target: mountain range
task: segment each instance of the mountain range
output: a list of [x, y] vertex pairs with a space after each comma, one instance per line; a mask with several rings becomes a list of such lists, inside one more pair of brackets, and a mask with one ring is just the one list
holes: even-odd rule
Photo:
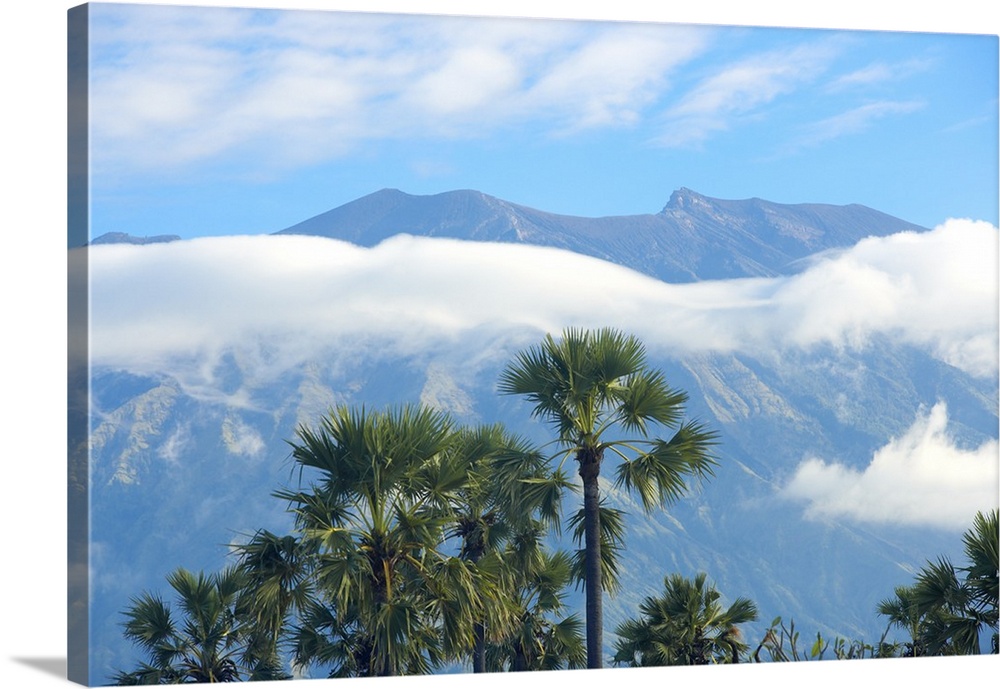
[[[806, 457], [836, 458], [848, 470], [863, 471], [876, 453], [904, 435], [928, 409], [946, 403], [950, 436], [961, 447], [976, 447], [997, 438], [998, 392], [995, 378], [972, 375], [916, 345], [877, 334], [859, 348], [824, 345], [772, 354], [716, 351], [652, 356], [671, 384], [690, 393], [688, 413], [721, 432], [717, 474], [666, 511], [645, 515], [633, 497], [603, 486], [611, 504], [629, 512], [622, 592], [606, 601], [606, 644], [616, 623], [636, 613], [640, 599], [658, 590], [665, 574], [705, 572], [729, 601], [741, 595], [756, 600], [762, 618], [746, 632], [755, 643], [773, 617], [791, 618], [807, 637], [817, 633], [876, 641], [886, 628], [874, 609], [927, 560], [946, 555], [960, 561], [961, 545], [955, 532], [900, 523], [872, 524], [838, 517], [805, 517], [803, 504], [785, 496], [783, 489]], [[229, 349], [211, 363], [212, 390], [194, 390], [169, 369], [138, 373], [114, 366], [95, 367], [91, 372], [92, 675], [95, 684], [132, 661], [132, 650], [120, 635], [120, 612], [141, 589], [165, 591], [164, 575], [177, 566], [212, 569], [225, 562], [227, 544], [260, 528], [288, 529], [291, 519], [270, 492], [293, 481], [287, 443], [298, 423], [310, 423], [334, 403], [383, 405], [416, 400], [446, 410], [462, 423], [499, 422], [541, 443], [552, 431], [531, 418], [525, 402], [495, 395], [498, 371], [523, 341], [496, 327], [461, 334], [437, 350], [402, 356], [371, 338], [360, 351], [331, 350], [263, 379], [239, 349]], [[324, 237], [372, 248], [396, 234], [559, 248], [617, 264], [669, 283], [795, 275], [825, 255], [849, 249], [863, 239], [929, 230], [865, 207], [718, 200], [681, 188], [657, 214], [582, 219], [538, 211], [470, 190], [416, 197], [396, 190], [379, 191], [275, 233]], [[103, 238], [102, 242], [132, 241], [125, 235]]]
[[801, 260], [827, 249], [850, 246], [863, 237], [926, 229], [860, 205], [840, 206], [817, 204], [782, 205], [758, 199], [732, 201], [709, 198], [684, 187], [674, 192], [661, 212], [653, 214], [590, 218], [554, 214], [507, 202], [476, 191], [460, 190], [429, 196], [415, 196], [393, 189], [384, 189], [277, 232], [328, 237], [370, 247], [397, 233], [491, 242], [506, 242], [561, 248], [623, 265], [668, 282], [780, 275], [795, 271]]

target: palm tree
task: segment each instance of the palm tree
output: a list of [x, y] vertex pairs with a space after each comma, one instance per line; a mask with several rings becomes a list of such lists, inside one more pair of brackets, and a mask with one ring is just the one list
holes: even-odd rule
[[511, 435], [500, 424], [459, 430], [455, 444], [444, 459], [465, 475], [465, 482], [453, 493], [448, 534], [459, 539], [459, 557], [493, 573], [497, 587], [483, 618], [474, 624], [473, 672], [486, 672], [486, 645], [488, 632], [494, 638], [502, 638], [515, 623], [518, 608], [514, 599], [517, 593], [516, 581], [521, 572], [501, 555], [504, 548], [519, 531], [532, 527], [537, 523], [558, 524], [562, 491], [569, 483], [559, 472], [549, 472], [545, 458], [525, 440]]
[[[548, 334], [540, 345], [519, 353], [500, 375], [499, 390], [502, 394], [524, 395], [534, 406], [532, 415], [550, 422], [557, 430], [557, 442], [562, 445], [562, 458], [575, 457], [583, 486], [586, 620], [588, 668], [602, 668], [602, 599], [601, 500], [598, 479], [606, 452], [621, 459], [616, 471], [616, 485], [637, 492], [646, 511], [669, 504], [686, 492], [684, 477], [710, 475], [715, 462], [709, 452], [717, 437], [698, 422], [681, 422], [687, 395], [668, 386], [662, 373], [647, 366], [644, 346], [635, 338], [606, 327], [596, 331], [567, 329], [558, 341]], [[648, 437], [651, 423], [678, 428], [669, 440]], [[610, 439], [617, 432], [628, 434], [625, 438]]]
[[919, 572], [912, 588], [915, 604], [919, 613], [927, 619], [922, 639], [929, 653], [936, 655], [949, 654], [978, 654], [980, 650], [980, 633], [983, 627], [991, 629], [991, 651], [997, 653], [998, 608], [997, 604], [998, 576], [998, 540], [1000, 533], [996, 509], [987, 514], [977, 513], [971, 529], [963, 535], [965, 553], [971, 563], [968, 567], [956, 568], [946, 556], [929, 563]]
[[289, 501], [303, 540], [315, 548], [316, 599], [304, 612], [295, 639], [295, 660], [301, 664], [317, 662], [332, 665], [331, 676], [357, 675], [366, 676], [426, 673], [458, 650], [472, 647], [472, 622], [480, 618], [489, 582], [469, 563], [440, 551], [454, 491], [465, 484], [465, 473], [445, 460], [457, 436], [448, 416], [425, 407], [405, 406], [380, 412], [340, 407], [322, 419], [318, 429], [299, 426], [291, 455], [301, 470], [317, 470], [320, 478], [303, 491], [279, 491], [276, 495]]
[[563, 551], [548, 551], [541, 545], [546, 528], [539, 522], [535, 522], [512, 536], [503, 552], [509, 591], [513, 593], [516, 622], [506, 635], [488, 645], [485, 664], [490, 671], [526, 671], [582, 668], [586, 663], [586, 650], [582, 634], [582, 624], [576, 614], [553, 620], [565, 611], [565, 589], [573, 579], [573, 557]]
[[998, 653], [998, 624], [1000, 624], [1000, 612], [998, 602], [1000, 595], [1000, 555], [998, 551], [1000, 539], [1000, 511], [995, 509], [985, 514], [980, 512], [975, 516], [972, 528], [963, 535], [964, 551], [969, 562], [969, 566], [962, 569], [966, 574], [966, 584], [969, 589], [970, 605], [981, 617], [985, 625], [992, 627], [991, 649], [994, 654]]
[[741, 640], [737, 625], [757, 619], [757, 609], [753, 602], [745, 598], [738, 598], [728, 608], [723, 609], [720, 601], [721, 595], [713, 586], [706, 586], [706, 575], [700, 572], [693, 581], [676, 574], [667, 576], [664, 581], [664, 593], [659, 597], [647, 597], [640, 606], [641, 618], [628, 620], [618, 626], [614, 663], [631, 666], [696, 665], [715, 663], [737, 663], [747, 647]]
[[246, 543], [230, 545], [238, 556], [236, 567], [244, 581], [237, 606], [241, 615], [254, 624], [248, 642], [256, 656], [272, 658], [277, 662], [284, 652], [283, 647], [294, 615], [302, 613], [314, 604], [312, 577], [316, 554], [310, 543], [291, 535], [279, 536], [266, 530], [259, 530]]
[[246, 680], [273, 680], [289, 678], [271, 654], [256, 655], [251, 639], [256, 630], [252, 621], [242, 617], [238, 610], [238, 601], [247, 581], [236, 568], [228, 568], [217, 574], [194, 573], [180, 567], [168, 576], [168, 582], [175, 592], [181, 615], [179, 620], [171, 607], [158, 596], [147, 592], [133, 599], [125, 613], [124, 636], [142, 649], [148, 656], [148, 661], [132, 672], [120, 672], [113, 678], [117, 685], [133, 685], [224, 682]]
[[929, 623], [926, 612], [922, 612], [916, 601], [916, 593], [913, 586], [897, 586], [894, 591], [894, 597], [883, 600], [877, 605], [877, 613], [889, 619], [889, 628], [896, 626], [903, 628], [909, 633], [911, 641], [905, 644], [905, 648], [902, 653], [903, 657], [916, 657], [926, 655], [924, 640], [927, 633]]

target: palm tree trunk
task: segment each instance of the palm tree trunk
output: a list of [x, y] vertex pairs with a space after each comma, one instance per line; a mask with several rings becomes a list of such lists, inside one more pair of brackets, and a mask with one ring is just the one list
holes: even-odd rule
[[512, 663], [512, 672], [523, 672], [528, 670], [528, 664], [522, 647], [521, 647], [519, 643], [515, 649], [514, 656]]
[[481, 621], [474, 624], [473, 672], [476, 673], [482, 673], [486, 672], [485, 659], [485, 626]]
[[[486, 624], [483, 617], [473, 623], [473, 637], [472, 664], [474, 673], [486, 673], [485, 653], [486, 649], [485, 634]], [[472, 564], [478, 564], [485, 549], [482, 531], [477, 531], [466, 534], [463, 541], [462, 553]]]
[[583, 482], [584, 503], [585, 569], [586, 630], [587, 652], [587, 667], [594, 669], [603, 668], [603, 630], [602, 575], [600, 525], [600, 498], [598, 480], [600, 468], [601, 452], [590, 448], [585, 448], [578, 451], [577, 458], [580, 465], [579, 472]]

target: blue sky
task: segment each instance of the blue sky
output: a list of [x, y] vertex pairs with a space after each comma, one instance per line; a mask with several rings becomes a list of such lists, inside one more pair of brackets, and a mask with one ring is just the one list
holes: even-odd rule
[[778, 202], [860, 203], [931, 228], [954, 216], [997, 223], [997, 36], [674, 24], [367, 14], [363, 13], [92, 5], [91, 74], [92, 237], [111, 231], [192, 236], [273, 232], [384, 187], [426, 195], [465, 187], [543, 210], [588, 217], [658, 212], [674, 190], [682, 186], [722, 199], [759, 197]]

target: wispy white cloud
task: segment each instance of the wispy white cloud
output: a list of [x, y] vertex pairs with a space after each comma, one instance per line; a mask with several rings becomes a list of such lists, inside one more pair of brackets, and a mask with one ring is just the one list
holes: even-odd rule
[[570, 130], [609, 125], [633, 124], [641, 118], [646, 107], [651, 105], [667, 90], [671, 71], [705, 50], [709, 32], [682, 27], [649, 26], [635, 25], [602, 35], [554, 62], [541, 74], [525, 95], [525, 107], [540, 107], [557, 112], [562, 111], [561, 119]]
[[[840, 35], [752, 54], [722, 65], [714, 64], [712, 50], [722, 31], [702, 26], [514, 20], [318, 12], [274, 12], [221, 8], [100, 5], [93, 12], [90, 118], [94, 170], [108, 177], [142, 171], [182, 171], [196, 164], [252, 162], [255, 169], [282, 169], [332, 160], [361, 151], [370, 142], [481, 138], [514, 128], [547, 137], [563, 137], [598, 128], [649, 126], [653, 143], [666, 147], [699, 146], [718, 134], [769, 115], [772, 107], [806, 92], [847, 93], [880, 85], [895, 83], [926, 66], [922, 61], [872, 63], [851, 73], [829, 76], [848, 46]], [[799, 148], [863, 130], [877, 119], [913, 110], [913, 101], [883, 99], [813, 124], [794, 145]], [[680, 93], [678, 69], [694, 64], [691, 73], [705, 74], [692, 88]]]
[[235, 455], [254, 457], [260, 456], [265, 448], [265, 443], [258, 431], [237, 418], [228, 416], [223, 422], [221, 429], [221, 438], [228, 452]]
[[838, 91], [859, 86], [885, 82], [892, 78], [894, 73], [891, 67], [884, 63], [874, 63], [865, 67], [837, 77], [826, 87], [831, 91]]
[[233, 9], [103, 5], [93, 10], [91, 110], [94, 162], [103, 169], [132, 170], [210, 162], [224, 155], [252, 156], [270, 164], [298, 165], [339, 156], [372, 140], [438, 136], [481, 136], [500, 126], [529, 124], [548, 134], [634, 123], [668, 85], [670, 72], [705, 49], [709, 28], [438, 17], [434, 18], [322, 12], [274, 13]]
[[[982, 115], [962, 120], [947, 127], [942, 131], [949, 133], [954, 133], [973, 128], [989, 127], [995, 137], [996, 124], [996, 119], [991, 111]], [[989, 110], [997, 110], [997, 101], [995, 100], [989, 105]]]
[[192, 436], [188, 425], [180, 425], [175, 429], [159, 447], [157, 450], [157, 456], [171, 464], [176, 464], [181, 456], [192, 445]]
[[834, 93], [857, 90], [872, 86], [880, 86], [886, 84], [897, 83], [913, 75], [926, 70], [932, 66], [933, 62], [927, 59], [915, 59], [895, 63], [874, 62], [851, 72], [834, 77], [826, 87], [827, 91]]
[[990, 440], [976, 447], [961, 447], [949, 433], [947, 406], [939, 402], [931, 410], [922, 412], [906, 432], [875, 452], [869, 464], [860, 471], [840, 463], [811, 458], [803, 462], [783, 490], [784, 497], [806, 502], [806, 516], [813, 517], [846, 518], [860, 522], [917, 525], [960, 530], [969, 527], [970, 515], [979, 510], [985, 511], [998, 507], [998, 445], [996, 440]]
[[[871, 93], [872, 89], [895, 85], [912, 75], [928, 68], [930, 61], [918, 59], [895, 63], [876, 62], [848, 73], [832, 73], [849, 45], [838, 39], [830, 39], [749, 56], [723, 67], [700, 82], [664, 113], [663, 133], [657, 142], [669, 146], [698, 146], [714, 135], [731, 129], [748, 120], [766, 116], [766, 109], [786, 97], [802, 97], [805, 92], [845, 95], [856, 93]], [[787, 146], [795, 150], [866, 130], [877, 120], [891, 115], [906, 114], [923, 107], [923, 102], [883, 99], [852, 108], [805, 127], [798, 138]]]
[[925, 107], [925, 103], [918, 101], [879, 101], [865, 104], [802, 127], [799, 135], [789, 144], [788, 149], [793, 150], [822, 144], [846, 136], [858, 134], [869, 129], [878, 121], [888, 117], [912, 113]]
[[792, 48], [753, 55], [726, 66], [704, 79], [665, 112], [663, 133], [657, 142], [670, 146], [698, 145], [715, 133], [727, 130], [743, 118], [755, 115], [763, 108], [780, 97], [794, 92], [822, 75], [839, 52], [836, 41], [822, 41]]

